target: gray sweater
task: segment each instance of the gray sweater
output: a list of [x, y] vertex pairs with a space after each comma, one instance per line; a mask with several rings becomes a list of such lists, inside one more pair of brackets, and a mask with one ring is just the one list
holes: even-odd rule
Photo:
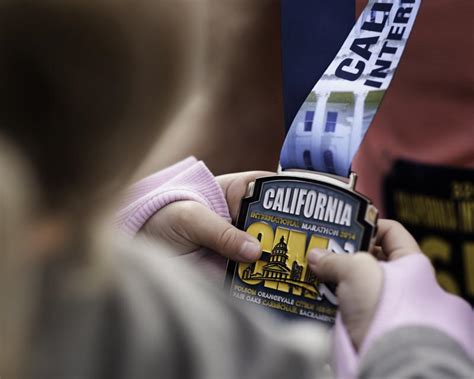
[[[189, 267], [140, 248], [114, 253], [107, 266], [110, 280], [97, 291], [78, 291], [64, 285], [65, 278], [64, 271], [53, 268], [48, 269], [42, 286], [44, 295], [41, 301], [41, 309], [34, 336], [34, 348], [29, 370], [31, 378], [109, 378], [113, 379], [184, 378], [209, 379], [256, 378], [316, 378], [329, 377], [328, 365], [329, 333], [310, 322], [283, 324], [264, 314], [235, 304], [219, 289], [213, 288]], [[361, 378], [465, 378], [474, 372], [472, 364], [455, 342], [433, 330], [421, 328], [407, 331], [401, 329], [382, 338], [366, 356], [361, 369]]]

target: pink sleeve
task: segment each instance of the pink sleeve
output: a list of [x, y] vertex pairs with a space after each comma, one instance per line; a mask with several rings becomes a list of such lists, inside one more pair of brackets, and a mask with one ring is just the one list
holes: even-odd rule
[[189, 158], [164, 170], [154, 174], [138, 182], [128, 190], [124, 198], [125, 204], [116, 217], [116, 223], [119, 229], [131, 237], [135, 236], [147, 221], [158, 211], [172, 202], [189, 200], [196, 201], [206, 206], [230, 222], [230, 216], [223, 192], [213, 175], [202, 162], [198, 162], [195, 158]]
[[197, 163], [197, 159], [194, 157], [189, 157], [175, 164], [157, 172], [139, 181], [127, 189], [122, 199], [122, 208], [133, 203], [172, 179], [181, 172], [187, 169]]
[[331, 363], [331, 367], [333, 368], [336, 378], [352, 379], [357, 377], [357, 374], [359, 362], [359, 356], [355, 350], [347, 330], [343, 324], [340, 312], [338, 312], [336, 318], [336, 322], [332, 332]]
[[444, 333], [459, 343], [470, 356], [474, 359], [474, 314], [471, 306], [461, 298], [447, 293], [437, 283], [433, 268], [427, 257], [422, 254], [413, 254], [389, 263], [381, 262], [384, 273], [384, 286], [379, 303], [370, 328], [358, 353], [354, 349], [347, 332], [339, 315], [333, 332], [334, 342], [333, 352], [334, 359], [333, 366], [338, 377], [353, 378], [357, 375], [357, 367], [361, 357], [365, 354], [374, 343], [385, 334], [395, 329], [406, 326], [420, 326], [431, 327]]

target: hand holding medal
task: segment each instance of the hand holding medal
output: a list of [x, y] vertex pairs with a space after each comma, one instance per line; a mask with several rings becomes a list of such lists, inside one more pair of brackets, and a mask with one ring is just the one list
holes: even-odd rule
[[[254, 262], [261, 256], [261, 248], [258, 240], [246, 233], [236, 228], [215, 212], [196, 201], [178, 201], [168, 205], [152, 216], [144, 225], [140, 233], [143, 238], [152, 242], [162, 241], [168, 244], [179, 254], [187, 254], [199, 248], [204, 247], [212, 250], [227, 258], [241, 262]], [[256, 171], [243, 173], [223, 175], [216, 178], [225, 195], [225, 199], [229, 210], [231, 219], [235, 221], [238, 215], [239, 204], [246, 191], [248, 184], [258, 177], [273, 174], [265, 171]]]

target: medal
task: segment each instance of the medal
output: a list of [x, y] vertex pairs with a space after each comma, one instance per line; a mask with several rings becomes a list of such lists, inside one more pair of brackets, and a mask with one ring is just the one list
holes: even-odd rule
[[400, 60], [416, 17], [421, 0], [371, 0], [334, 60], [314, 87], [294, 119], [283, 146], [277, 175], [258, 179], [250, 185], [248, 193], [242, 202], [237, 227], [249, 233], [260, 241], [263, 253], [260, 260], [251, 264], [228, 262], [226, 286], [233, 298], [266, 307], [285, 317], [305, 317], [331, 324], [335, 318], [337, 301], [333, 287], [319, 282], [307, 265], [307, 253], [314, 248], [325, 249], [337, 254], [352, 254], [370, 249], [375, 237], [378, 212], [369, 200], [355, 191], [356, 175], [350, 172], [351, 163], [382, 100]]

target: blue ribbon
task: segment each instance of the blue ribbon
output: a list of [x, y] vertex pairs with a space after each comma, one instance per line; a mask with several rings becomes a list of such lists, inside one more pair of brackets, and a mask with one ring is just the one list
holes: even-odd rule
[[281, 0], [281, 40], [283, 75], [283, 90], [285, 117], [285, 127], [288, 131], [303, 102], [336, 55], [353, 26], [355, 21], [355, 0]]
[[[283, 169], [300, 169], [311, 170], [344, 176], [348, 176], [353, 159], [372, 121], [389, 86], [400, 61], [420, 7], [421, 0], [370, 0], [339, 52], [304, 101], [293, 120], [282, 149], [280, 160], [280, 164]], [[282, 27], [288, 33], [289, 28]]]

